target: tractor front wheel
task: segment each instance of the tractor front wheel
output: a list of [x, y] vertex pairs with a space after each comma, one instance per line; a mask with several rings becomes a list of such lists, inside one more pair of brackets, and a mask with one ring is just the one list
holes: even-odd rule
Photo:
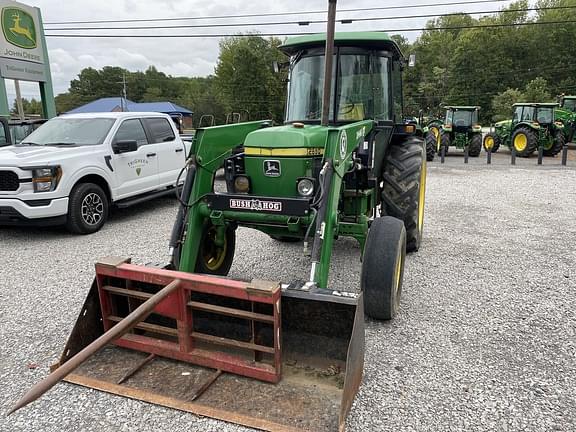
[[406, 231], [402, 221], [393, 217], [386, 216], [374, 219], [369, 230], [364, 251], [361, 273], [361, 288], [364, 294], [364, 312], [373, 319], [386, 320], [392, 319], [399, 309], [406, 251]]
[[388, 154], [383, 171], [382, 198], [381, 214], [391, 216], [403, 220], [406, 230], [406, 247], [408, 252], [418, 251], [420, 245], [423, 231], [425, 196], [426, 174], [426, 161], [421, 140], [413, 137], [392, 145]]
[[511, 146], [515, 149], [517, 156], [522, 157], [529, 157], [537, 148], [538, 138], [536, 132], [528, 127], [522, 126], [517, 129], [513, 134], [511, 140]]
[[470, 141], [468, 151], [468, 155], [471, 157], [477, 157], [480, 155], [482, 147], [482, 138], [480, 133], [474, 133]]
[[554, 156], [562, 151], [562, 149], [566, 142], [566, 138], [562, 130], [557, 130], [554, 136], [551, 146], [547, 150], [546, 147], [543, 151], [543, 156]]
[[[224, 227], [219, 227], [207, 222], [203, 226], [195, 269], [195, 272], [200, 273], [224, 276], [228, 274], [233, 261], [235, 250], [235, 230], [229, 224]], [[218, 232], [219, 228], [225, 230], [223, 238], [218, 242]]]
[[437, 139], [435, 135], [433, 133], [429, 132], [426, 136], [425, 142], [426, 148], [426, 160], [429, 161], [433, 161], [435, 154], [437, 146]]
[[483, 146], [485, 151], [494, 153], [497, 152], [500, 146], [501, 142], [500, 137], [496, 134], [491, 132], [486, 134], [483, 141]]

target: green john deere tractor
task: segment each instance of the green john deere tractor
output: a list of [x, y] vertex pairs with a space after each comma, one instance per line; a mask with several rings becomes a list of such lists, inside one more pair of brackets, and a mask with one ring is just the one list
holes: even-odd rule
[[[12, 411], [32, 401], [61, 379], [110, 392], [267, 430], [296, 430], [317, 431], [344, 430], [345, 420], [362, 380], [364, 356], [364, 313], [375, 319], [392, 319], [399, 309], [406, 251], [419, 250], [423, 233], [426, 166], [424, 147], [414, 124], [405, 123], [402, 114], [402, 73], [404, 59], [397, 44], [383, 32], [339, 33], [327, 33], [289, 38], [281, 48], [290, 58], [287, 108], [284, 126], [272, 127], [269, 121], [246, 122], [198, 129], [194, 137], [178, 211], [170, 242], [171, 263], [163, 268], [129, 264], [129, 259], [107, 258], [96, 263], [96, 277], [57, 368], [16, 404]], [[235, 257], [236, 232], [239, 227], [257, 230], [279, 240], [303, 240], [303, 254], [310, 257], [304, 276], [296, 270], [291, 280], [275, 281], [226, 278]], [[351, 237], [360, 243], [362, 263], [358, 265], [359, 290], [342, 291], [331, 285], [329, 275], [333, 246], [337, 237]], [[226, 186], [215, 180], [216, 172], [224, 168]], [[252, 248], [267, 248], [271, 242], [254, 241]], [[331, 0], [329, 12], [333, 24], [336, 0]], [[107, 340], [115, 345], [95, 354]], [[153, 356], [173, 358], [179, 362], [166, 362]], [[136, 373], [144, 366], [147, 373]]]
[[541, 147], [545, 156], [554, 156], [560, 152], [565, 142], [565, 125], [560, 121], [555, 120], [555, 113], [558, 103], [518, 103], [513, 105], [514, 111], [512, 120], [505, 120], [495, 124], [495, 131], [485, 135], [483, 144], [486, 151], [496, 152], [501, 145], [505, 145], [512, 150], [514, 148], [517, 156], [528, 157]]
[[426, 153], [427, 161], [433, 161], [435, 154], [439, 151], [440, 147], [441, 139], [441, 132], [443, 123], [441, 119], [433, 117], [425, 120], [425, 125], [423, 129], [425, 140]]
[[558, 98], [560, 107], [555, 110], [555, 120], [562, 123], [564, 126], [564, 132], [567, 142], [572, 142], [576, 131], [576, 96], [562, 95]]
[[437, 145], [436, 150], [439, 154], [443, 148], [446, 155], [451, 146], [461, 149], [468, 149], [468, 155], [472, 157], [478, 157], [482, 148], [482, 130], [481, 126], [478, 122], [478, 115], [479, 107], [475, 106], [446, 106], [446, 115], [443, 123], [440, 128], [440, 136], [436, 140]]

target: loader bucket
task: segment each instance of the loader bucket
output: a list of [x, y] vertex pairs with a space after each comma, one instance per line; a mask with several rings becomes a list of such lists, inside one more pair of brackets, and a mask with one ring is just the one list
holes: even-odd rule
[[68, 382], [135, 399], [263, 430], [284, 431], [329, 431], [344, 430], [345, 420], [361, 382], [364, 356], [364, 324], [362, 296], [347, 296], [290, 290], [275, 283], [263, 281], [242, 282], [229, 279], [133, 265], [126, 260], [108, 258], [96, 264], [96, 277], [56, 369], [69, 361], [74, 362], [73, 357], [162, 287], [176, 280], [182, 288], [161, 302], [145, 320], [135, 324], [131, 330], [92, 356], [64, 379]]

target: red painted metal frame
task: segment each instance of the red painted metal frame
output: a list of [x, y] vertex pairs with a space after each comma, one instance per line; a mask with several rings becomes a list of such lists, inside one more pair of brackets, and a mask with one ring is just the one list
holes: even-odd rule
[[[279, 286], [267, 292], [249, 289], [249, 283], [210, 276], [134, 265], [127, 263], [116, 265], [96, 263], [96, 272], [104, 330], [110, 329], [116, 322], [106, 318], [116, 314], [113, 298], [114, 294], [104, 289], [108, 277], [118, 278], [127, 281], [127, 287], [131, 287], [129, 281], [143, 282], [158, 285], [160, 289], [176, 279], [181, 281], [180, 288], [157, 305], [152, 313], [175, 319], [177, 324], [178, 343], [138, 334], [128, 334], [113, 342], [119, 346], [191, 363], [269, 382], [277, 383], [281, 376], [281, 351], [280, 347], [281, 329], [280, 302], [281, 294]], [[274, 354], [273, 365], [246, 359], [247, 357], [206, 349], [204, 344], [202, 348], [196, 347], [193, 333], [193, 310], [188, 304], [191, 292], [205, 293], [271, 305], [273, 310]]]

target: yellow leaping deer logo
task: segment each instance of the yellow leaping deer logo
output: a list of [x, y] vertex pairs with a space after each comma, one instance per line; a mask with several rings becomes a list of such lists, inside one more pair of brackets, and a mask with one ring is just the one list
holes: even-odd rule
[[26, 49], [33, 49], [37, 47], [37, 31], [34, 17], [25, 10], [14, 7], [4, 7], [1, 11], [1, 26], [4, 37], [7, 42], [18, 47]]
[[21, 20], [20, 15], [17, 11], [16, 13], [12, 15], [13, 21], [13, 25], [9, 30], [16, 35], [22, 35], [29, 39], [30, 41], [35, 42], [35, 40], [33, 37], [29, 28], [21, 26], [20, 22]]

